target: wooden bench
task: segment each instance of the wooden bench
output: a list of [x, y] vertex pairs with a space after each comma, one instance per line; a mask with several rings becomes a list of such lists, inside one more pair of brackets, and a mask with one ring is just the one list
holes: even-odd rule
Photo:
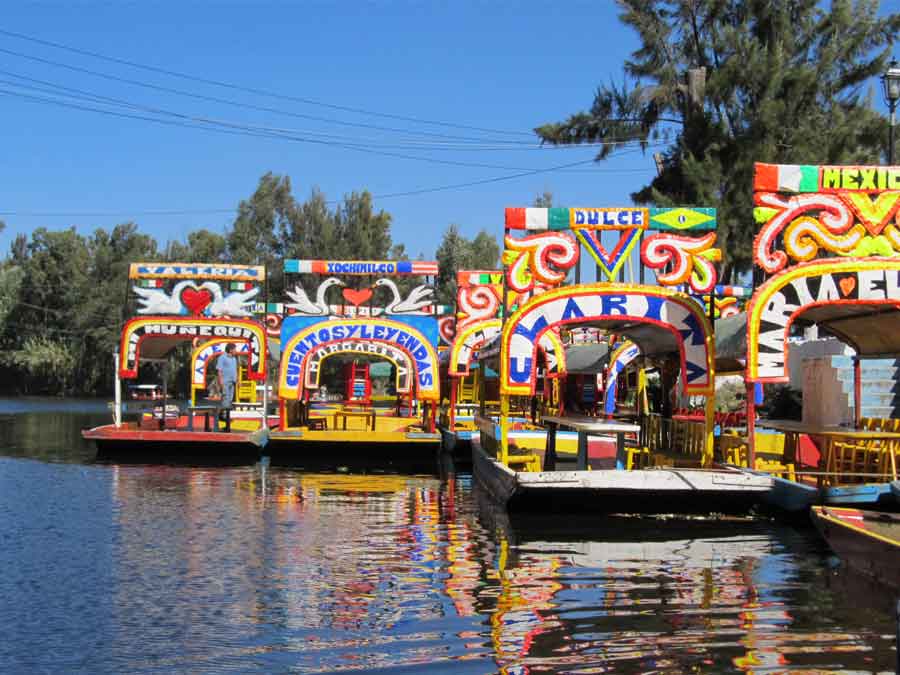
[[370, 430], [374, 431], [376, 427], [376, 418], [375, 409], [368, 411], [358, 411], [342, 410], [336, 411], [333, 415], [333, 426], [336, 431], [338, 428], [338, 419], [342, 420], [341, 430], [347, 431], [347, 418], [360, 418], [366, 420], [366, 430]]

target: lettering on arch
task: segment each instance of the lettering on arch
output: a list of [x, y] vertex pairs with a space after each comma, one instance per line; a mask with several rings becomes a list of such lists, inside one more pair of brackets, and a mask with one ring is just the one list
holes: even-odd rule
[[350, 353], [365, 356], [379, 357], [392, 363], [396, 368], [396, 388], [399, 393], [409, 394], [412, 389], [412, 377], [415, 371], [415, 367], [411, 358], [407, 352], [397, 346], [385, 341], [365, 340], [339, 340], [322, 344], [307, 353], [300, 371], [306, 374], [303, 379], [306, 389], [317, 389], [322, 365], [327, 358], [333, 355]]
[[137, 377], [140, 360], [141, 345], [148, 339], [166, 340], [174, 344], [179, 342], [217, 338], [227, 339], [236, 343], [245, 342], [249, 344], [248, 369], [248, 377], [253, 380], [264, 381], [266, 377], [265, 361], [266, 357], [266, 336], [264, 327], [254, 321], [237, 319], [195, 318], [184, 318], [165, 316], [134, 318], [128, 321], [123, 329], [120, 344], [120, 378], [131, 379]]
[[431, 401], [439, 401], [439, 365], [437, 353], [431, 341], [420, 331], [411, 324], [377, 317], [373, 318], [337, 318], [316, 322], [304, 327], [283, 344], [279, 378], [279, 394], [282, 398], [297, 399], [303, 388], [304, 366], [308, 355], [323, 345], [338, 341], [351, 340], [376, 343], [386, 343], [406, 353], [415, 367], [414, 380], [418, 398]]
[[820, 260], [796, 265], [770, 279], [757, 290], [748, 306], [747, 339], [747, 380], [762, 382], [787, 382], [788, 337], [790, 326], [798, 315], [811, 308], [826, 305], [876, 305], [881, 304], [900, 305], [900, 260], [878, 258], [865, 260]]
[[711, 327], [700, 305], [687, 296], [669, 289], [628, 285], [592, 284], [555, 289], [534, 297], [512, 315], [504, 328], [500, 381], [501, 392], [508, 395], [528, 395], [534, 393], [536, 374], [536, 343], [541, 336], [552, 328], [564, 325], [612, 320], [651, 324], [670, 332], [678, 343], [684, 392], [690, 394], [710, 394], [713, 389], [713, 359], [710, 347]]
[[[205, 342], [195, 349], [192, 355], [192, 387], [205, 387], [209, 363], [216, 357], [224, 353], [227, 345], [232, 340], [229, 338], [217, 338]], [[250, 343], [241, 341], [234, 341], [236, 355], [250, 355]]]
[[[471, 362], [479, 349], [493, 342], [502, 333], [502, 320], [498, 318], [492, 318], [470, 325], [461, 332], [457, 334], [451, 347], [449, 361], [448, 374], [452, 377], [463, 377], [469, 374]], [[562, 376], [566, 371], [564, 347], [556, 331], [548, 331], [539, 338], [539, 345], [544, 353], [547, 370], [547, 376], [552, 378]]]

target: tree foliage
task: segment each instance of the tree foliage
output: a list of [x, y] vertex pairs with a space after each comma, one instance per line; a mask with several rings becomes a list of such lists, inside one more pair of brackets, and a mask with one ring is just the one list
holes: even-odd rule
[[[239, 203], [233, 223], [219, 232], [206, 229], [192, 230], [183, 241], [157, 242], [153, 236], [140, 232], [136, 223], [124, 223], [83, 236], [73, 228], [54, 231], [43, 227], [15, 237], [6, 259], [0, 262], [0, 376], [8, 389], [23, 393], [72, 393], [91, 394], [111, 391], [114, 364], [112, 357], [120, 335], [127, 289], [129, 264], [136, 261], [221, 262], [268, 265], [270, 298], [281, 299], [283, 258], [364, 259], [407, 258], [404, 246], [392, 244], [390, 214], [376, 208], [368, 191], [352, 192], [332, 207], [321, 192], [314, 189], [304, 203], [294, 198], [289, 177], [267, 173], [261, 178], [252, 195]], [[412, 280], [400, 280], [404, 292]], [[497, 245], [491, 240], [478, 246]]]
[[542, 141], [553, 144], [604, 143], [596, 158], [601, 161], [629, 141], [668, 143], [657, 177], [631, 195], [638, 204], [716, 206], [719, 210], [719, 242], [725, 256], [725, 281], [751, 266], [751, 247], [754, 230], [751, 189], [753, 162], [812, 164], [880, 163], [886, 148], [887, 122], [871, 108], [871, 84], [885, 69], [892, 41], [900, 29], [900, 12], [878, 17], [878, 0], [834, 0], [828, 8], [816, 0], [619, 0], [621, 22], [637, 32], [641, 46], [623, 66], [631, 83], [600, 85], [589, 110], [535, 129]]
[[441, 242], [436, 251], [435, 257], [439, 267], [437, 298], [440, 303], [453, 306], [456, 298], [456, 271], [469, 269], [494, 270], [499, 265], [500, 248], [495, 237], [482, 230], [470, 241], [460, 234], [458, 226], [452, 223], [445, 231]]

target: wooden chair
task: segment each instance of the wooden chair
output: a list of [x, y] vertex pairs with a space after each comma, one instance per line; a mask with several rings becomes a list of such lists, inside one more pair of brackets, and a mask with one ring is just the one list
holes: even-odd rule
[[316, 418], [309, 418], [307, 422], [307, 426], [310, 431], [319, 431], [328, 429], [327, 418], [318, 417]]

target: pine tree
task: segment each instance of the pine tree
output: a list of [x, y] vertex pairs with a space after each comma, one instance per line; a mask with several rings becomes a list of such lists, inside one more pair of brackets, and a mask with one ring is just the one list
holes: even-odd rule
[[653, 181], [631, 195], [639, 204], [717, 206], [720, 244], [725, 257], [724, 282], [732, 281], [735, 272], [749, 270], [755, 226], [752, 217], [752, 174], [754, 162], [813, 164], [879, 163], [885, 155], [888, 122], [871, 108], [871, 81], [883, 71], [890, 56], [890, 42], [900, 30], [900, 12], [878, 17], [878, 0], [834, 0], [828, 9], [816, 0], [619, 0], [621, 21], [636, 31], [642, 45], [623, 66], [632, 84], [599, 86], [590, 110], [535, 130], [544, 142], [555, 144], [606, 142], [596, 157], [600, 161], [627, 142], [638, 139], [646, 148], [655, 141], [669, 144], [658, 160], [660, 171]]

